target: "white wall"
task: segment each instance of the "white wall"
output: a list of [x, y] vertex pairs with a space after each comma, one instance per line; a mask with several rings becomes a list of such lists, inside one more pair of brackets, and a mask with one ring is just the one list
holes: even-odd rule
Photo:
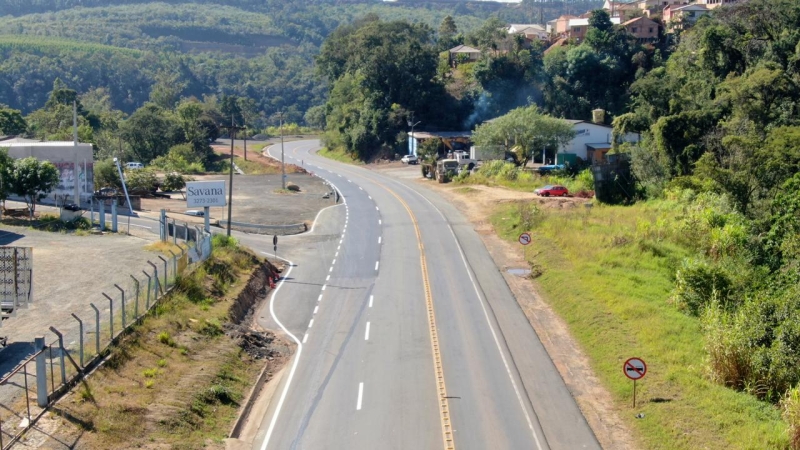
[[[585, 160], [587, 159], [587, 149], [586, 144], [590, 144], [611, 143], [612, 135], [612, 128], [607, 127], [587, 122], [581, 122], [572, 126], [577, 136], [567, 145], [560, 147], [559, 153], [572, 153]], [[639, 142], [639, 135], [635, 133], [628, 133], [621, 139], [625, 142]]]
[[4, 145], [0, 141], [0, 148], [8, 148], [9, 155], [16, 160], [32, 156], [41, 161], [50, 161], [57, 167], [60, 173], [60, 183], [51, 195], [68, 195], [71, 201], [77, 203], [83, 197], [89, 196], [94, 192], [93, 173], [93, 152], [92, 145], [80, 143], [76, 146], [71, 142], [12, 143]]

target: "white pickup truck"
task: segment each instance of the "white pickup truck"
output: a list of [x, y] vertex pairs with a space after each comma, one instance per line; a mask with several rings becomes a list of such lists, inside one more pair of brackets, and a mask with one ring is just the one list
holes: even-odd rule
[[474, 159], [471, 159], [469, 153], [465, 151], [455, 151], [452, 158], [458, 161], [459, 167], [464, 168], [470, 171], [476, 167], [478, 162]]

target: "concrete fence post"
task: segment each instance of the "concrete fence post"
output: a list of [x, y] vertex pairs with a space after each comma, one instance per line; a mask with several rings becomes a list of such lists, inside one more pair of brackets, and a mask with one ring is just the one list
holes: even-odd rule
[[189, 227], [188, 222], [185, 222], [184, 227], [184, 241], [187, 242], [189, 241]]
[[122, 322], [123, 332], [127, 325], [126, 320], [126, 309], [125, 290], [115, 283], [114, 286], [121, 292], [122, 314]]
[[161, 241], [166, 242], [167, 238], [167, 224], [166, 211], [165, 209], [161, 209], [160, 214], [160, 239]]
[[162, 256], [158, 255], [157, 257], [164, 263], [164, 272], [165, 276], [163, 292], [164, 294], [169, 289], [168, 270], [168, 261], [164, 258]]
[[146, 306], [146, 310], [147, 312], [150, 308], [150, 298], [152, 286], [152, 279], [150, 275], [145, 271], [142, 271], [147, 278], [147, 285]]
[[175, 280], [176, 282], [178, 277], [177, 266], [177, 261], [178, 263], [177, 255], [171, 250], [169, 250], [169, 252], [172, 256], [173, 266], [173, 276]]
[[152, 300], [157, 301], [159, 289], [160, 287], [160, 283], [157, 266], [155, 264], [148, 260], [147, 262], [154, 270], [154, 277], [155, 281], [154, 290], [154, 296]]
[[96, 337], [95, 341], [96, 345], [96, 354], [99, 355], [100, 353], [100, 312], [98, 308], [92, 303], [89, 304], [95, 312], [96, 324], [96, 329], [95, 331]]
[[134, 311], [135, 315], [135, 319], [138, 320], [139, 316], [139, 304], [140, 288], [140, 284], [138, 279], [132, 275], [129, 276], [134, 280], [135, 294], [135, 306]]
[[52, 332], [58, 336], [59, 346], [60, 367], [61, 371], [62, 385], [66, 384], [66, 369], [64, 355], [66, 351], [63, 344], [63, 334], [58, 331], [58, 330], [51, 326], [49, 328]]
[[172, 230], [173, 244], [174, 246], [177, 242], [177, 236], [176, 221], [173, 217], [172, 222]]
[[110, 340], [113, 341], [114, 337], [114, 325], [113, 304], [113, 300], [111, 297], [104, 293], [101, 294], [107, 298], [109, 302], [110, 316]]
[[39, 407], [46, 407], [48, 403], [47, 382], [47, 375], [46, 356], [44, 352], [45, 344], [45, 338], [42, 336], [36, 336], [34, 342], [34, 351], [38, 353], [35, 360], [36, 376], [37, 402]]
[[116, 233], [117, 231], [118, 233], [118, 224], [117, 203], [115, 198], [112, 202], [111, 207], [111, 212], [112, 220], [111, 224], [112, 232]]
[[79, 354], [80, 366], [83, 367], [84, 365], [84, 329], [82, 320], [78, 316], [71, 312], [72, 317], [78, 321], [79, 325]]

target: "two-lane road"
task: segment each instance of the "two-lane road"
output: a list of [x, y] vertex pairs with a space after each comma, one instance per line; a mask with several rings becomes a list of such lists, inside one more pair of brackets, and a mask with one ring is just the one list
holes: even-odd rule
[[[330, 161], [316, 155], [317, 141], [287, 142], [285, 160], [304, 166], [335, 185], [347, 203], [324, 211], [311, 240], [304, 238], [305, 249], [287, 250], [294, 266], [272, 298], [265, 326], [281, 327], [296, 340], [298, 350], [270, 405], [253, 448], [264, 449], [424, 449], [447, 448], [493, 449], [600, 448], [566, 387], [476, 234], [451, 207], [429, 192], [369, 170]], [[280, 148], [273, 146], [269, 152], [280, 160]]]

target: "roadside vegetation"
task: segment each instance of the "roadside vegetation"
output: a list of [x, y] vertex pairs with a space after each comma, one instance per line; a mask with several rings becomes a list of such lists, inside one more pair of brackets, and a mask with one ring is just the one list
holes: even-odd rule
[[525, 170], [515, 164], [503, 161], [488, 161], [483, 164], [474, 172], [463, 171], [452, 179], [454, 183], [467, 185], [472, 184], [480, 184], [490, 186], [500, 186], [519, 191], [530, 192], [545, 185], [564, 185], [572, 195], [587, 193], [594, 189], [593, 177], [590, 170], [586, 169], [579, 172], [574, 176], [564, 171], [551, 175], [540, 175], [530, 170]]
[[[644, 202], [629, 207], [577, 204], [571, 208], [552, 208], [531, 201], [500, 206], [490, 220], [501, 237], [514, 242], [522, 231], [532, 232], [534, 239], [528, 254], [534, 276], [548, 303], [567, 322], [572, 333], [591, 360], [595, 372], [614, 397], [623, 417], [637, 434], [644, 448], [660, 449], [735, 448], [745, 449], [790, 448], [791, 439], [779, 408], [773, 403], [759, 400], [757, 384], [742, 392], [728, 388], [727, 383], [717, 381], [720, 367], [752, 366], [753, 360], [730, 351], [731, 335], [742, 336], [744, 329], [720, 329], [715, 317], [691, 312], [703, 296], [719, 298], [740, 288], [744, 278], [725, 286], [714, 282], [718, 269], [697, 251], [723, 255], [731, 250], [731, 240], [736, 236], [734, 212], [719, 214], [719, 197], [710, 196], [690, 202], [678, 192], [664, 199]], [[623, 360], [634, 356], [643, 358], [648, 364], [647, 377], [637, 385], [637, 409], [631, 409], [632, 384], [622, 373]], [[795, 393], [790, 407], [797, 415], [797, 402]], [[710, 309], [710, 315], [722, 314], [716, 309]], [[750, 320], [762, 320], [759, 316], [749, 315]]]
[[105, 364], [59, 404], [56, 410], [85, 429], [80, 442], [88, 448], [123, 448], [161, 446], [177, 449], [195, 449], [213, 445], [220, 445], [229, 432], [243, 397], [265, 363], [245, 352], [235, 340], [225, 334], [231, 306], [260, 262], [252, 253], [242, 249], [230, 238], [215, 235], [213, 256], [191, 274], [177, 280], [177, 289], [158, 305], [153, 312], [114, 348]]
[[318, 154], [327, 158], [341, 162], [358, 165], [360, 164], [364, 164], [364, 162], [358, 159], [353, 157], [352, 155], [340, 148], [333, 149], [328, 147], [324, 147], [318, 151]]

